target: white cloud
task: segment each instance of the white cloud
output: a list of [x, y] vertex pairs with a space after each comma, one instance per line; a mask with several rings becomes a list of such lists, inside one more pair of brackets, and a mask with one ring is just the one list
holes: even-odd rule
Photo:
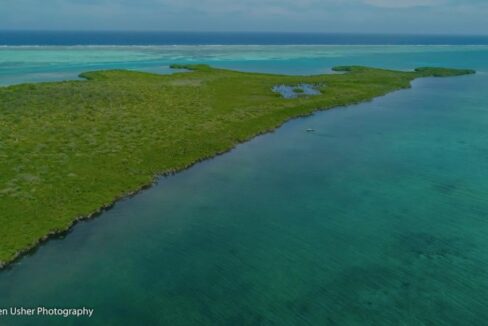
[[405, 8], [425, 6], [430, 7], [428, 6], [432, 6], [441, 5], [447, 2], [443, 0], [364, 0], [364, 3], [374, 6], [378, 7], [391, 8]]
[[482, 33], [488, 29], [488, 0], [0, 0], [0, 29], [90, 29], [151, 30], [237, 30], [343, 32], [381, 32], [385, 31], [407, 33]]

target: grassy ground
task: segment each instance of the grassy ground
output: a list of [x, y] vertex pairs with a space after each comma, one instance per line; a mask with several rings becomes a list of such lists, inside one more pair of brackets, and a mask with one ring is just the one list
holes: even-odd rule
[[[125, 71], [103, 71], [84, 73], [85, 81], [74, 81], [18, 85], [0, 89], [0, 265], [11, 261], [23, 251], [33, 247], [48, 235], [65, 230], [78, 218], [87, 216], [125, 195], [151, 183], [156, 175], [182, 169], [199, 160], [216, 155], [255, 135], [275, 128], [288, 119], [323, 109], [360, 102], [399, 89], [409, 87], [410, 81], [419, 77], [464, 75], [473, 71], [426, 68], [422, 68], [412, 72], [402, 72], [356, 67], [338, 67], [344, 74], [309, 76], [289, 76], [248, 73], [216, 69], [203, 65], [174, 67], [194, 70], [170, 75], [162, 75]], [[274, 85], [297, 85], [301, 83], [320, 85], [322, 95], [285, 99], [271, 91]]]

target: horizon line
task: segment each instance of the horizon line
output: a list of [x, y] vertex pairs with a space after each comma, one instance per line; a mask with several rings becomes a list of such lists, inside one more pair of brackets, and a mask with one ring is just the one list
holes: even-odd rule
[[144, 33], [179, 33], [208, 34], [278, 34], [301, 35], [350, 35], [373, 36], [405, 36], [426, 37], [430, 36], [445, 37], [488, 37], [488, 34], [450, 33], [416, 33], [398, 32], [392, 33], [370, 32], [328, 32], [306, 31], [243, 31], [236, 30], [224, 31], [208, 30], [204, 31], [200, 30], [197, 31], [193, 30], [127, 30], [109, 29], [91, 30], [75, 29], [69, 30], [47, 29], [4, 29], [0, 28], [0, 33], [5, 32], [47, 33], [45, 32], [66, 33]]

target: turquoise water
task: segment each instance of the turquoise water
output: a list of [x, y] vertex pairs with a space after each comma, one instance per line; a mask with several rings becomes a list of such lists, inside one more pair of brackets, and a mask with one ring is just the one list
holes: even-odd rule
[[302, 96], [312, 96], [321, 94], [321, 92], [317, 89], [315, 85], [307, 84], [299, 84], [297, 85], [278, 85], [273, 87], [272, 91], [280, 95], [285, 98], [289, 99], [296, 98]]
[[462, 68], [487, 67], [486, 59], [488, 52], [488, 46], [483, 45], [463, 46], [335, 46], [331, 45], [315, 46], [245, 46], [231, 45], [225, 46], [209, 45], [193, 46], [181, 45], [177, 46], [52, 46], [45, 47], [37, 46], [22, 46], [16, 47], [0, 46], [0, 85], [24, 82], [53, 81], [76, 78], [79, 73], [90, 70], [109, 69], [132, 69], [165, 73], [170, 72], [169, 65], [175, 63], [206, 63], [220, 67], [263, 72], [297, 74], [313, 74], [322, 73], [337, 65], [348, 64], [369, 65], [388, 68], [409, 69], [416, 66], [437, 65]]
[[235, 150], [170, 177], [161, 178], [156, 186], [120, 203], [94, 220], [80, 223], [62, 239], [53, 240], [0, 273], [0, 308], [12, 306], [87, 307], [96, 309], [93, 318], [0, 318], [1, 325], [111, 324], [153, 325], [484, 325], [488, 319], [488, 105], [488, 46], [431, 46], [351, 46], [290, 47], [261, 46], [257, 47], [193, 47], [153, 48], [1, 48], [0, 53], [0, 80], [5, 84], [31, 80], [64, 78], [82, 70], [120, 67], [152, 70], [171, 62], [209, 62], [215, 65], [245, 70], [291, 73], [311, 73], [325, 71], [338, 64], [363, 64], [401, 69], [429, 65], [476, 68], [478, 75], [443, 79], [430, 78], [415, 81], [412, 89], [396, 92], [368, 103], [323, 112], [289, 122], [275, 132], [238, 146]]

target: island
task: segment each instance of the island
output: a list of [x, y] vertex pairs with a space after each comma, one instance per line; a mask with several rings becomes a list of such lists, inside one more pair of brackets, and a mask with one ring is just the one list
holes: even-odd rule
[[[367, 101], [396, 90], [408, 88], [412, 80], [423, 77], [445, 77], [472, 74], [472, 70], [433, 68], [419, 68], [413, 71], [396, 71], [355, 66], [335, 67], [337, 73], [307, 76], [295, 76], [242, 72], [215, 68], [205, 65], [175, 65], [171, 68], [182, 70], [172, 74], [166, 75], [120, 70], [87, 72], [80, 75], [84, 80], [24, 84], [0, 88], [0, 268], [5, 266], [47, 239], [68, 230], [79, 220], [95, 216], [118, 200], [151, 185], [158, 176], [177, 172], [198, 162], [230, 150], [237, 144], [260, 134], [271, 131], [290, 119], [311, 114], [316, 111]], [[292, 96], [283, 96], [277, 89], [292, 89]]]

